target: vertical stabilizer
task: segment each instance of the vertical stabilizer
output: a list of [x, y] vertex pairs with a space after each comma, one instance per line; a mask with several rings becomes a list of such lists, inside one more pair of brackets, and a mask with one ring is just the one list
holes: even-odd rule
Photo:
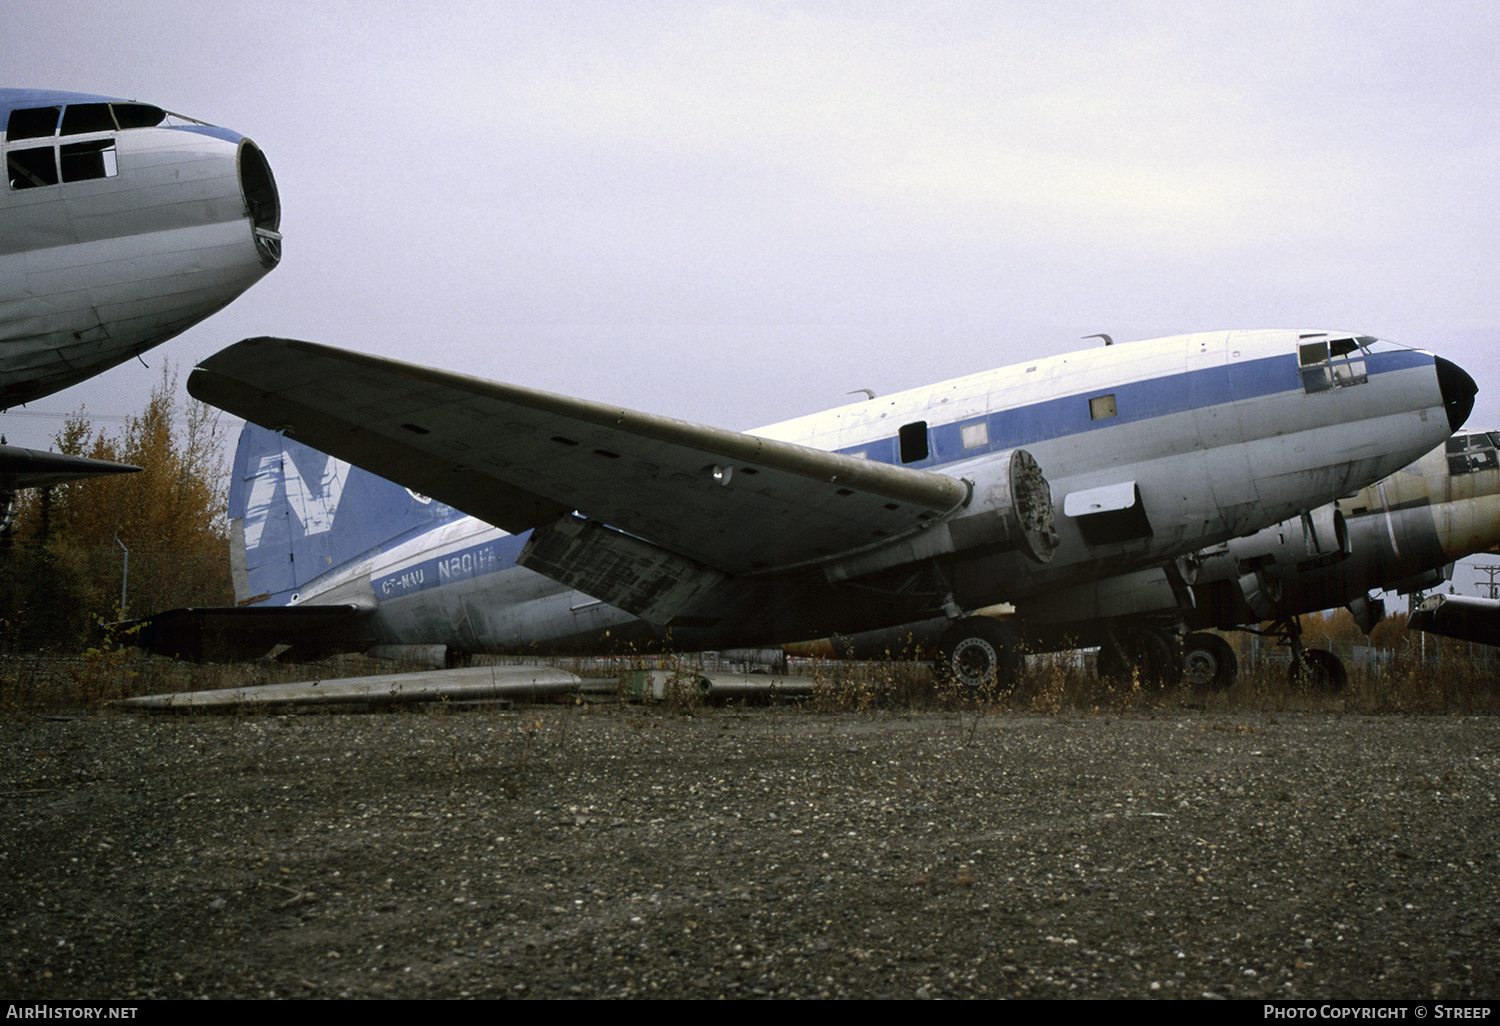
[[240, 433], [228, 500], [236, 603], [283, 604], [322, 575], [417, 533], [462, 516], [459, 511], [249, 422]]

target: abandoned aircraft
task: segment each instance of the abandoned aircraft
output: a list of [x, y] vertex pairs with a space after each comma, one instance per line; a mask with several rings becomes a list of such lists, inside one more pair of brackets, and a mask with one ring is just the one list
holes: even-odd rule
[[[1209, 630], [1251, 629], [1283, 638], [1294, 652], [1288, 669], [1313, 688], [1340, 690], [1347, 679], [1346, 667], [1329, 651], [1301, 646], [1300, 615], [1346, 605], [1366, 633], [1386, 615], [1381, 592], [1417, 593], [1442, 584], [1453, 561], [1500, 544], [1500, 432], [1473, 432], [1454, 435], [1414, 463], [1347, 498], [1254, 533], [1204, 549], [1178, 562], [1176, 578], [1155, 568], [1056, 590], [1027, 604], [1017, 623], [1031, 652], [1098, 646], [1101, 675], [1130, 675], [1152, 683], [1174, 682], [1181, 667], [1192, 684], [1217, 689], [1231, 687], [1238, 670], [1232, 647]], [[932, 648], [947, 624], [938, 618], [900, 628], [785, 646], [790, 654], [868, 659]]]
[[883, 397], [742, 434], [293, 340], [247, 339], [207, 359], [188, 380], [190, 394], [283, 434], [246, 429], [237, 456], [230, 511], [245, 562], [235, 567], [238, 609], [185, 611], [157, 617], [142, 640], [156, 650], [200, 654], [214, 642], [237, 654], [287, 643], [303, 654], [422, 644], [462, 651], [618, 652], [637, 645], [712, 650], [947, 618], [938, 671], [966, 684], [1009, 679], [1020, 659], [1020, 636], [1008, 617], [1060, 590], [1144, 570], [1178, 581], [1179, 558], [1322, 506], [1394, 472], [1440, 442], [1467, 418], [1477, 386], [1452, 362], [1369, 336], [1319, 331], [1219, 331], [1093, 348]]
[[[6, 165], [6, 188], [0, 191], [0, 409], [18, 406], [74, 385], [173, 337], [227, 305], [276, 266], [281, 254], [279, 198], [272, 173], [261, 150], [243, 135], [142, 103], [80, 93], [0, 88], [0, 145]], [[7, 507], [16, 489], [134, 468], [25, 449], [0, 446], [0, 499]]]
[[[1411, 465], [1346, 500], [1247, 538], [1235, 539], [1203, 554], [1198, 587], [1199, 604], [1185, 619], [1193, 631], [1270, 621], [1273, 633], [1285, 638], [1293, 647], [1292, 673], [1305, 671], [1310, 685], [1339, 691], [1347, 680], [1347, 668], [1329, 651], [1302, 648], [1298, 615], [1345, 605], [1366, 635], [1386, 614], [1381, 592], [1416, 593], [1439, 587], [1450, 577], [1455, 560], [1500, 545], [1500, 431], [1459, 433]], [[1213, 634], [1193, 633], [1185, 644], [1185, 664], [1194, 682], [1225, 686], [1225, 644]]]

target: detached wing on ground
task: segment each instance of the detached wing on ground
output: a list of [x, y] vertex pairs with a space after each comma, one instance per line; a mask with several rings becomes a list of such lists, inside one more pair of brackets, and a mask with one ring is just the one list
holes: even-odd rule
[[[239, 342], [208, 359], [193, 372], [187, 385], [191, 395], [420, 492], [513, 533], [544, 527], [546, 553], [536, 568], [584, 589], [605, 562], [617, 580], [640, 572], [640, 552], [619, 552], [644, 542], [652, 552], [693, 562], [716, 576], [771, 573], [884, 543], [921, 530], [966, 505], [970, 487], [961, 480], [515, 386], [294, 340], [259, 338]], [[604, 555], [598, 542], [578, 542], [581, 531], [613, 528]]]

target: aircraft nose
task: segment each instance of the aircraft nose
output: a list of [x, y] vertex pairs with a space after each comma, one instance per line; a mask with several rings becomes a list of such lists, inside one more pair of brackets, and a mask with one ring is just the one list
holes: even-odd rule
[[1455, 432], [1461, 427], [1471, 413], [1478, 388], [1471, 376], [1455, 364], [1440, 357], [1435, 357], [1437, 375], [1451, 430]]
[[279, 232], [280, 207], [279, 196], [271, 169], [262, 151], [248, 139], [241, 139], [238, 153], [238, 174], [246, 208], [252, 220], [257, 250], [265, 267], [274, 269], [281, 257], [282, 236]]

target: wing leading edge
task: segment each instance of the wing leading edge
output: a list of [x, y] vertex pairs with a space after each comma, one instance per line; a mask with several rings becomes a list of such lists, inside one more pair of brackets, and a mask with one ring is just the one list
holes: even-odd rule
[[760, 574], [830, 559], [922, 532], [962, 510], [970, 500], [970, 483], [937, 473], [882, 464], [774, 440], [305, 342], [258, 337], [235, 344], [204, 361], [188, 379], [191, 395], [413, 489], [513, 533], [557, 523], [575, 512], [724, 574]]
[[107, 461], [11, 446], [0, 446], [0, 494], [21, 489], [43, 487], [86, 478], [139, 471], [139, 467]]

